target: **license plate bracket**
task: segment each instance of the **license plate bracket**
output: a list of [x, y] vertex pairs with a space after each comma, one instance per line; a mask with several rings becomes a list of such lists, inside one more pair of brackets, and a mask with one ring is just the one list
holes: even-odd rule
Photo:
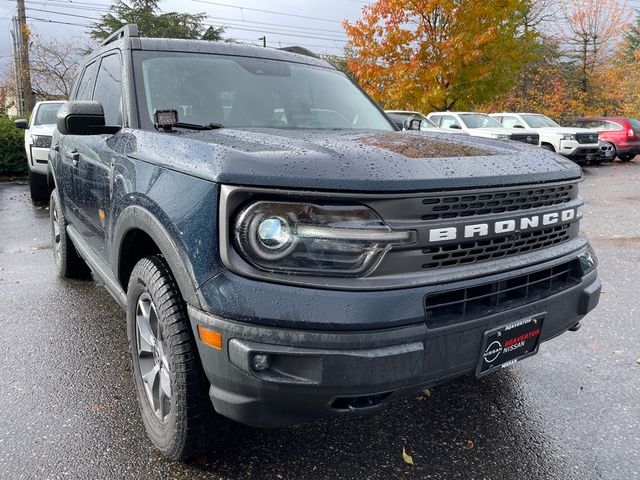
[[481, 377], [514, 364], [521, 360], [534, 355], [538, 352], [543, 321], [546, 314], [538, 314], [486, 331], [483, 336], [483, 340], [476, 371], [476, 376]]

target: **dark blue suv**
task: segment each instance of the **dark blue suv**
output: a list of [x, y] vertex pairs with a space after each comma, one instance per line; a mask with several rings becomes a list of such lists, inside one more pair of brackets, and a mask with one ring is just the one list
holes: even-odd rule
[[584, 203], [578, 195], [581, 168], [555, 154], [522, 144], [414, 131], [399, 132], [380, 108], [345, 75], [312, 54], [222, 43], [140, 38], [134, 25], [112, 35], [87, 59], [69, 100], [59, 111], [49, 161], [50, 210], [55, 259], [61, 277], [81, 278], [93, 273], [125, 310], [137, 393], [148, 435], [162, 452], [173, 459], [192, 456], [217, 432], [215, 424], [223, 416], [256, 426], [284, 426], [328, 416], [373, 412], [389, 401], [465, 374], [486, 375], [537, 353], [540, 344], [568, 330], [576, 330], [582, 317], [596, 306], [600, 291], [595, 255], [578, 229]]

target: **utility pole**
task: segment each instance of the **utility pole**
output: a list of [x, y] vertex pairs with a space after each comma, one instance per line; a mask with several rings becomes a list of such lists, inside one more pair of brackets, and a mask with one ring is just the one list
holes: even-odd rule
[[262, 40], [263, 42], [263, 47], [267, 48], [267, 39], [266, 35], [264, 36], [259, 38], [258, 40]]
[[24, 116], [24, 105], [22, 91], [22, 85], [21, 78], [19, 73], [22, 69], [21, 64], [19, 41], [19, 25], [17, 16], [12, 17], [12, 28], [11, 33], [14, 63], [15, 81], [15, 100], [18, 116]]
[[16, 33], [18, 36], [20, 57], [20, 71], [15, 73], [19, 78], [21, 85], [22, 101], [24, 110], [23, 114], [27, 112], [31, 112], [35, 104], [35, 101], [31, 83], [29, 53], [29, 32], [26, 20], [26, 14], [24, 0], [17, 0], [18, 20], [18, 30]]

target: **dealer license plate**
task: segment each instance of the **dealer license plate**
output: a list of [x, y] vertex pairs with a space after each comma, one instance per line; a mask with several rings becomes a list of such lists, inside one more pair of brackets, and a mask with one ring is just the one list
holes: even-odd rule
[[545, 315], [541, 314], [517, 321], [488, 331], [484, 333], [481, 351], [476, 371], [476, 376], [480, 377], [509, 366], [523, 359], [536, 354], [538, 350], [542, 324]]

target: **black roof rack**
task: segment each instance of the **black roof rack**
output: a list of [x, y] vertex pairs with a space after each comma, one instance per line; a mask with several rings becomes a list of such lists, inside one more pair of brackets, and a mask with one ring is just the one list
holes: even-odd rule
[[320, 57], [316, 54], [310, 50], [299, 46], [292, 46], [288, 47], [284, 47], [277, 49], [280, 50], [289, 52], [303, 55], [319, 59]]
[[125, 37], [139, 37], [138, 25], [134, 24], [127, 24], [113, 33], [102, 42], [101, 46], [107, 45], [115, 41]]

